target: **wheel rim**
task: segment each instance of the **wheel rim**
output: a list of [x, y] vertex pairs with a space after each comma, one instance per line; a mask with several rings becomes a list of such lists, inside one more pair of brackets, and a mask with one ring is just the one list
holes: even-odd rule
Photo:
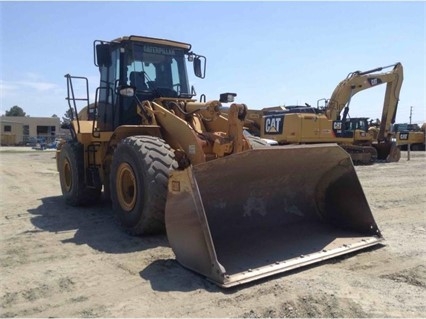
[[63, 165], [62, 172], [63, 170], [64, 181], [64, 185], [67, 192], [70, 192], [72, 185], [72, 179], [71, 166], [68, 160], [69, 159], [65, 159]]
[[136, 178], [133, 171], [131, 167], [128, 163], [121, 163], [118, 168], [117, 174], [116, 185], [118, 201], [120, 205], [124, 211], [129, 212], [133, 209], [136, 203], [137, 192], [136, 183]]

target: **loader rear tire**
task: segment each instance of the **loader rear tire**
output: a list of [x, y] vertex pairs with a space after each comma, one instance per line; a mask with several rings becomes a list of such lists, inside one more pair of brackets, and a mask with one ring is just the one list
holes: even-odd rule
[[113, 209], [119, 223], [124, 229], [128, 233], [132, 235], [140, 235], [160, 233], [165, 231], [164, 212], [166, 202], [169, 174], [170, 170], [177, 168], [177, 164], [174, 158], [174, 153], [170, 146], [163, 140], [159, 138], [150, 136], [134, 136], [123, 139], [118, 145], [113, 156], [110, 175], [110, 184], [111, 198]]
[[62, 193], [66, 203], [72, 206], [83, 206], [93, 204], [99, 201], [101, 193], [101, 187], [89, 187], [85, 184], [84, 167], [84, 152], [82, 144], [72, 142], [70, 143], [66, 143], [60, 148], [58, 166]]

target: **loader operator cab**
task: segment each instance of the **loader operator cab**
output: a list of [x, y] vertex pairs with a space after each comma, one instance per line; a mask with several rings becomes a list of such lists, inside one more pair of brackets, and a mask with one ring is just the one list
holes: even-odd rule
[[195, 94], [194, 88], [189, 85], [188, 76], [186, 66], [186, 60], [193, 62], [194, 73], [197, 77], [204, 78], [206, 62], [206, 58], [195, 54], [190, 51], [191, 45], [179, 42], [135, 36], [121, 38], [108, 42], [96, 40], [94, 44], [94, 61], [100, 72], [100, 85], [96, 92], [97, 114], [98, 131], [112, 131], [120, 125], [135, 125], [140, 124], [140, 118], [137, 114], [137, 105], [139, 101], [150, 100], [157, 98], [192, 98]]

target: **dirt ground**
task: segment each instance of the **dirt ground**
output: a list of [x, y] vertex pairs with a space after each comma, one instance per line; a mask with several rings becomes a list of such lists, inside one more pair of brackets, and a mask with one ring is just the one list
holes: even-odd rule
[[3, 146], [0, 151], [0, 246], [1, 283], [0, 288], [1, 317], [243, 317], [247, 318], [268, 317], [426, 317], [426, 161], [425, 152], [411, 152], [411, 159], [407, 162], [407, 153], [403, 152], [400, 162], [355, 167], [376, 221], [386, 240], [383, 245], [300, 269], [229, 289], [222, 289], [178, 264], [168, 243], [166, 235], [145, 238], [131, 237], [122, 232], [115, 224], [109, 204], [105, 203], [97, 207], [75, 208], [66, 206], [62, 199], [53, 151], [17, 151]]

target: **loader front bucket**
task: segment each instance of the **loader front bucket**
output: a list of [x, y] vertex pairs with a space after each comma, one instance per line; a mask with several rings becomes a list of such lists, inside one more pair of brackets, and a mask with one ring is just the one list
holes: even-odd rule
[[251, 150], [193, 166], [181, 171], [173, 171], [170, 177], [165, 219], [168, 239], [179, 263], [188, 268], [203, 275], [220, 286], [229, 287], [248, 282], [362, 249], [377, 244], [383, 240], [372, 214], [348, 153], [335, 144], [283, 146]]

